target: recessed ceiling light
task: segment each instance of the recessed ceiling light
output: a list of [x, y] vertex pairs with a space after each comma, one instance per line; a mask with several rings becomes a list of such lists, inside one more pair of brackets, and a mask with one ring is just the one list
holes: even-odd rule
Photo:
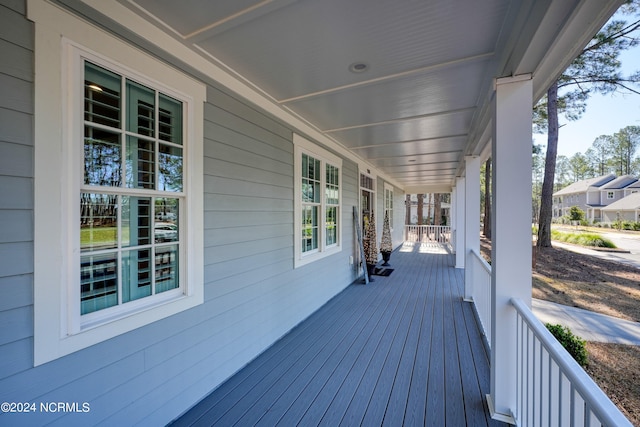
[[369, 68], [368, 64], [367, 64], [363, 62], [355, 62], [349, 66], [349, 70], [354, 73], [360, 73], [365, 72]]

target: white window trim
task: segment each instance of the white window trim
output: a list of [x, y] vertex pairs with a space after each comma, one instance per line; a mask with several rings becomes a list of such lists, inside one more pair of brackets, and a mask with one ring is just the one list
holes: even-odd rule
[[[203, 271], [203, 161], [203, 123], [206, 86], [173, 68], [58, 8], [44, 2], [30, 2], [29, 16], [35, 23], [35, 129], [34, 230], [34, 365], [39, 365], [204, 303]], [[188, 94], [185, 128], [188, 132], [185, 143], [185, 169], [184, 186], [186, 196], [184, 238], [184, 249], [188, 255], [184, 261], [182, 282], [185, 286], [182, 294], [118, 318], [76, 331], [74, 315], [68, 309], [76, 304], [71, 298], [80, 273], [74, 269], [74, 259], [79, 257], [79, 239], [75, 238], [77, 225], [79, 189], [78, 175], [81, 162], [81, 150], [69, 150], [69, 143], [78, 148], [77, 134], [73, 136], [73, 108], [82, 108], [82, 104], [67, 92], [68, 80], [75, 78], [71, 72], [78, 67], [77, 49], [105, 58], [110, 62], [122, 64], [135, 73], [146, 76], [148, 80], [158, 82], [161, 88], [174, 88], [175, 93]]]
[[[392, 211], [396, 208], [394, 208], [394, 186], [386, 182], [384, 182], [384, 189], [383, 204], [384, 204], [383, 208], [386, 213], [387, 208], [386, 201], [386, 197], [388, 190], [391, 194], [391, 199], [392, 205], [391, 210], [392, 212], [390, 220], [390, 230], [393, 231], [394, 227], [394, 223], [393, 225], [394, 220], [395, 212]], [[384, 217], [383, 220], [384, 222]]]
[[[294, 266], [297, 268], [338, 252], [342, 251], [342, 232], [344, 217], [342, 192], [343, 188], [342, 173], [342, 159], [299, 135], [294, 133], [293, 137], [294, 149], [294, 219], [295, 225], [294, 242]], [[301, 159], [303, 152], [322, 161], [321, 194], [321, 200], [319, 248], [311, 253], [302, 253], [302, 217], [301, 213], [302, 205], [301, 195], [302, 191], [302, 163]], [[339, 203], [337, 238], [337, 244], [326, 246], [325, 235], [325, 215], [326, 209], [325, 190], [326, 178], [324, 165], [328, 163], [339, 168]]]

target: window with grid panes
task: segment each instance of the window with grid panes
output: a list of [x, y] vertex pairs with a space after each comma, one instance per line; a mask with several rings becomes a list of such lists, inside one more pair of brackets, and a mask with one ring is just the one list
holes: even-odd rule
[[296, 226], [296, 267], [340, 250], [341, 222], [340, 218], [341, 198], [341, 160], [327, 151], [294, 134], [295, 153], [297, 176], [295, 183], [295, 190], [297, 195], [295, 216]]
[[393, 187], [385, 183], [384, 190], [384, 205], [385, 213], [388, 217], [390, 228], [393, 229]]
[[84, 120], [83, 181], [80, 187], [80, 282], [81, 314], [85, 315], [180, 288], [181, 252], [180, 212], [184, 197], [183, 188], [183, 103], [163, 92], [84, 59]]

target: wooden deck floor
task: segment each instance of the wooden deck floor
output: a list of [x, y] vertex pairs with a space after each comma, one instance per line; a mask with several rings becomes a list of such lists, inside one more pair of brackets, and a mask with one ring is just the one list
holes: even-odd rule
[[418, 244], [393, 252], [391, 262], [394, 272], [388, 277], [373, 276], [376, 280], [368, 285], [354, 284], [341, 293], [176, 421], [175, 426], [253, 426], [295, 426], [357, 426], [401, 425], [466, 426], [507, 425], [490, 420], [484, 397], [489, 391], [489, 361], [470, 304], [462, 301], [463, 285], [462, 271], [453, 268], [454, 258], [439, 247], [425, 247]]

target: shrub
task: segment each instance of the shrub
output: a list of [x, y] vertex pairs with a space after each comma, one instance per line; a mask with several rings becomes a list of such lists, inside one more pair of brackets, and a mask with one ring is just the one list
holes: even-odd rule
[[588, 366], [588, 357], [585, 345], [585, 341], [579, 337], [574, 335], [569, 328], [563, 326], [558, 324], [554, 325], [548, 323], [544, 324], [551, 333], [560, 343], [574, 359], [577, 363], [583, 367]]
[[581, 221], [585, 219], [585, 212], [577, 206], [571, 206], [569, 210], [568, 216], [570, 221]]
[[552, 240], [575, 244], [584, 246], [597, 247], [616, 248], [615, 244], [608, 239], [604, 238], [598, 234], [594, 233], [566, 233], [554, 230], [551, 233]]

